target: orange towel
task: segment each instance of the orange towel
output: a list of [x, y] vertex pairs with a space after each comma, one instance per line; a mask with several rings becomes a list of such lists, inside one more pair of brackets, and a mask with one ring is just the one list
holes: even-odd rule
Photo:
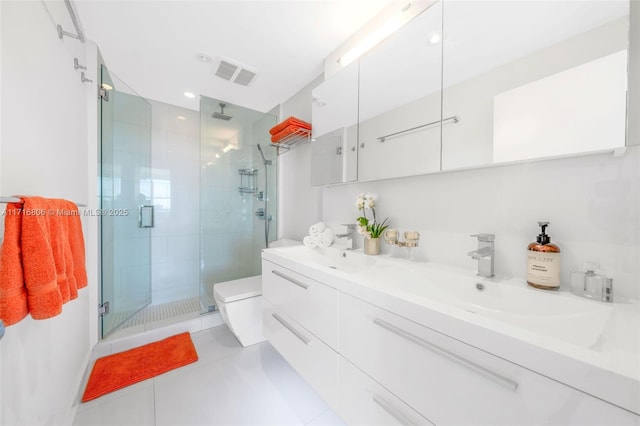
[[73, 214], [68, 216], [69, 226], [69, 242], [74, 266], [73, 271], [78, 289], [85, 288], [88, 284], [85, 260], [85, 249], [82, 225], [77, 205], [67, 200], [66, 202], [70, 211], [74, 212]]
[[[59, 276], [64, 270], [64, 258], [61, 254], [63, 250], [59, 233], [63, 232], [59, 216], [49, 210], [54, 207], [54, 203], [41, 197], [23, 197], [24, 203], [24, 209], [22, 221], [22, 262], [30, 314], [35, 319], [46, 319], [57, 315], [61, 313], [64, 301], [60, 286], [67, 287], [66, 276]], [[68, 298], [68, 286], [65, 291]]]
[[297, 134], [303, 136], [307, 135], [310, 129], [292, 125], [290, 125], [283, 130], [276, 134], [271, 137], [271, 141], [274, 143], [279, 143], [283, 139], [293, 134]]
[[[70, 300], [77, 298], [79, 288], [86, 287], [87, 283], [85, 263], [84, 242], [80, 217], [76, 205], [66, 200], [47, 199], [39, 197], [22, 197], [24, 202], [22, 214], [13, 216], [15, 221], [9, 215], [4, 219], [12, 225], [5, 230], [5, 240], [0, 251], [0, 317], [9, 325], [19, 321], [26, 315], [26, 306], [33, 319], [45, 319], [61, 314], [63, 304]], [[25, 301], [21, 306], [20, 294]], [[20, 232], [16, 238], [14, 228]]]
[[312, 125], [307, 122], [292, 116], [287, 118], [287, 119], [273, 127], [269, 131], [271, 135], [275, 135], [279, 133], [289, 126], [298, 126], [298, 127], [310, 130], [312, 129]]
[[0, 253], [0, 317], [7, 326], [17, 323], [27, 315], [28, 311], [26, 287], [25, 289], [24, 284], [21, 256], [21, 246], [22, 204], [16, 203], [8, 203], [5, 212], [5, 223], [4, 236]]

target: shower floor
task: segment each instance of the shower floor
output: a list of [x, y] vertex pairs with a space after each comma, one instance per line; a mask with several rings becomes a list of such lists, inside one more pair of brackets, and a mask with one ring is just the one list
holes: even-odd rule
[[[162, 304], [148, 306], [142, 309], [111, 332], [105, 338], [110, 339], [132, 334], [157, 328], [191, 319], [200, 317], [202, 310], [200, 298], [196, 297]], [[213, 300], [207, 300], [208, 306], [214, 306]], [[126, 312], [119, 315], [126, 315]], [[113, 314], [118, 316], [118, 313]]]

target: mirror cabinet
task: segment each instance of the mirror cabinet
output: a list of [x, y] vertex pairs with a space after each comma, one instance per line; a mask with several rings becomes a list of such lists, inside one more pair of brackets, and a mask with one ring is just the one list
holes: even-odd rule
[[312, 185], [321, 185], [355, 181], [368, 181], [510, 162], [611, 150], [625, 146], [629, 17], [629, 0], [589, 1], [500, 1], [442, 0], [433, 4], [361, 58], [330, 77], [313, 90]]

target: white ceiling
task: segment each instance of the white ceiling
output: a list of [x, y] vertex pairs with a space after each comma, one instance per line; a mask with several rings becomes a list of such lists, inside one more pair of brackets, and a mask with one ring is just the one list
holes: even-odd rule
[[[91, 0], [76, 0], [75, 4], [81, 23], [88, 38], [96, 42], [109, 69], [142, 97], [197, 110], [199, 99], [187, 99], [183, 94], [186, 90], [264, 112], [289, 98], [322, 72], [324, 58], [388, 4], [391, 0], [228, 0], [174, 1], [142, 0], [137, 1]], [[242, 86], [214, 76], [215, 62], [218, 57], [224, 57], [256, 69], [259, 73], [249, 86]], [[198, 53], [205, 53], [214, 59], [208, 64], [199, 61]]]

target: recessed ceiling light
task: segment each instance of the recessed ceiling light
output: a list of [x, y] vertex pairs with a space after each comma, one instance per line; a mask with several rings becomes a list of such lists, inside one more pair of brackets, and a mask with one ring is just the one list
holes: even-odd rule
[[438, 33], [434, 33], [429, 39], [429, 43], [433, 45], [440, 43], [441, 39], [441, 35]]
[[208, 55], [203, 53], [198, 53], [197, 56], [200, 61], [204, 63], [208, 63], [211, 62], [212, 58]]
[[186, 117], [182, 116], [183, 115], [180, 115], [176, 116], [177, 119], [182, 121], [186, 120]]
[[190, 92], [184, 92], [184, 96], [191, 99], [195, 98], [195, 94]]

